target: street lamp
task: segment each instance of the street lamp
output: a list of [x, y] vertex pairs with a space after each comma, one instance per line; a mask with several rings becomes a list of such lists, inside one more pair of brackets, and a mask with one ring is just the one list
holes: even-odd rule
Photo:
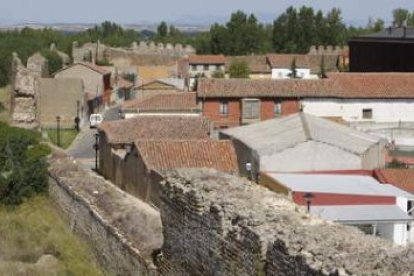
[[60, 147], [60, 124], [61, 118], [58, 114], [58, 116], [56, 116], [57, 127], [56, 140], [57, 146]]
[[80, 120], [79, 114], [80, 110], [80, 102], [81, 101], [77, 100], [77, 116], [75, 118], [75, 126], [77, 131], [79, 132], [80, 128], [79, 126]]
[[95, 143], [93, 147], [95, 151], [95, 171], [98, 172], [98, 158], [99, 142], [99, 133], [97, 133], [99, 132], [95, 133]]
[[306, 201], [307, 205], [307, 212], [310, 213], [310, 209], [312, 200], [315, 196], [311, 193], [305, 193], [303, 196], [303, 197]]

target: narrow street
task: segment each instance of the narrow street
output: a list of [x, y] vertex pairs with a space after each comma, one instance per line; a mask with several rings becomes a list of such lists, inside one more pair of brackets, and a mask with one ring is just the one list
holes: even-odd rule
[[[95, 152], [94, 148], [95, 140], [95, 135], [98, 130], [89, 128], [89, 122], [87, 122], [72, 144], [67, 150], [67, 153], [78, 160], [86, 167], [91, 169], [95, 167]], [[117, 105], [108, 109], [104, 113], [104, 121], [108, 121], [117, 120], [119, 117], [118, 112], [119, 108]]]

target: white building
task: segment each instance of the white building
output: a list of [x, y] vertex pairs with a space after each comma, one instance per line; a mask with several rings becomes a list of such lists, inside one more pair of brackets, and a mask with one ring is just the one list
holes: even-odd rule
[[268, 172], [262, 177], [268, 180], [262, 183], [272, 189], [286, 194], [296, 203], [300, 205], [307, 205], [305, 194], [312, 194], [310, 201], [310, 212], [324, 219], [338, 222], [342, 224], [356, 226], [366, 233], [378, 236], [390, 240], [399, 245], [405, 245], [414, 241], [413, 236], [413, 217], [408, 214], [410, 205], [411, 207], [414, 199], [414, 195], [389, 184], [382, 184], [372, 177], [363, 175], [319, 174], [285, 174]]
[[326, 94], [326, 97], [306, 97], [301, 100], [301, 105], [304, 112], [321, 117], [335, 117], [340, 118], [349, 123], [353, 127], [368, 132], [378, 134], [389, 139], [399, 144], [399, 141], [414, 145], [414, 74], [410, 73], [341, 73], [337, 74], [332, 74], [328, 77], [332, 82], [332, 92]]
[[293, 78], [292, 69], [292, 65], [294, 61], [296, 70], [296, 78], [303, 79], [316, 79], [319, 77], [315, 74], [311, 74], [311, 67], [307, 55], [291, 54], [268, 54], [267, 57], [269, 62], [272, 69], [272, 79], [288, 79]]

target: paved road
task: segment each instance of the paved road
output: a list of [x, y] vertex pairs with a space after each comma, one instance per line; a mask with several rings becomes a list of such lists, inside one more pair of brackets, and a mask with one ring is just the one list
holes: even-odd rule
[[[94, 168], [95, 164], [95, 151], [93, 147], [95, 143], [95, 135], [98, 131], [95, 129], [90, 129], [88, 124], [86, 124], [81, 131], [75, 140], [67, 151], [67, 153], [77, 159], [83, 164], [89, 168]], [[104, 120], [106, 121], [117, 120], [119, 117], [118, 113], [119, 107], [115, 106], [108, 109], [104, 112]]]

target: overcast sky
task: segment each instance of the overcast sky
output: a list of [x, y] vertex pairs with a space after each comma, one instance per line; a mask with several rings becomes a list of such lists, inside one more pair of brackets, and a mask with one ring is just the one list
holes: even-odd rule
[[239, 10], [249, 13], [253, 13], [271, 18], [275, 18], [290, 5], [297, 6], [305, 5], [326, 11], [334, 7], [338, 7], [342, 10], [344, 19], [348, 23], [357, 22], [365, 24], [369, 17], [380, 18], [390, 21], [392, 10], [398, 7], [402, 7], [414, 11], [414, 0], [315, 0], [311, 1], [289, 0], [161, 0], [33, 0], [2, 0], [0, 11], [0, 22], [51, 23], [55, 22], [76, 23], [97, 23], [107, 20], [122, 23], [158, 22], [162, 20], [170, 22], [183, 21], [188, 18], [190, 22], [196, 20], [202, 21], [226, 18], [234, 11]]

